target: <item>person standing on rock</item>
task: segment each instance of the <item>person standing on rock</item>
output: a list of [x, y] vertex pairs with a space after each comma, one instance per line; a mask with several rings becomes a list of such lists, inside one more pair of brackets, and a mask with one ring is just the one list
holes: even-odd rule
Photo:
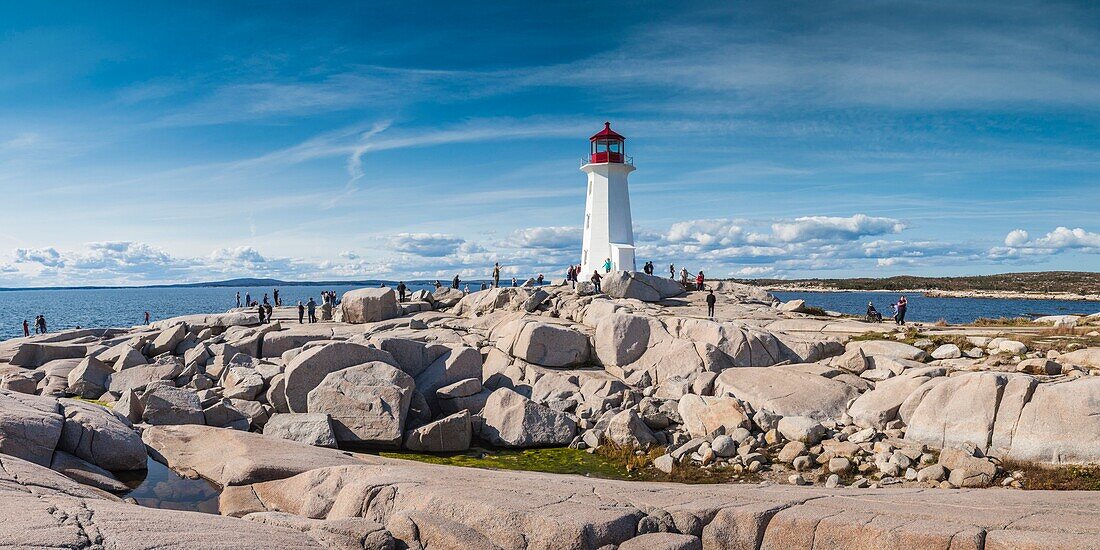
[[610, 273], [612, 268], [612, 262], [610, 258], [606, 258], [604, 264], [603, 264], [605, 271], [605, 273]]
[[299, 324], [303, 324], [304, 320], [305, 311], [305, 307], [301, 301], [299, 300], [297, 305], [298, 311]]
[[511, 280], [511, 285], [512, 287], [516, 287], [517, 285], [517, 281], [516, 277], [512, 277]]
[[245, 307], [251, 307], [252, 303], [251, 299], [250, 292], [246, 292], [245, 301]]
[[698, 274], [696, 278], [696, 288], [699, 292], [705, 289], [705, 278], [704, 273], [701, 269]]
[[43, 315], [38, 315], [36, 322], [36, 329], [37, 327], [36, 333], [47, 334], [47, 328], [46, 321]]
[[144, 313], [144, 324], [147, 325], [150, 323], [150, 314], [147, 310]]
[[307, 304], [308, 312], [309, 323], [317, 323], [316, 314], [316, 303], [311, 295], [309, 299]]
[[710, 290], [706, 296], [706, 300], [709, 318], [714, 318], [715, 311], [716, 297], [714, 294], [713, 290]]
[[24, 319], [22, 325], [25, 338], [30, 336], [29, 324], [28, 321]]
[[239, 308], [241, 307], [241, 298], [240, 293], [238, 290], [236, 293], [236, 307]]
[[571, 264], [567, 271], [567, 282], [570, 282], [571, 288], [575, 288], [574, 280], [575, 274], [574, 266]]
[[452, 288], [456, 289], [456, 290], [460, 288], [460, 279], [458, 274], [456, 274], [453, 279], [452, 284]]
[[256, 306], [259, 319], [259, 324], [265, 324], [265, 308], [261, 303]]
[[279, 291], [277, 288], [273, 288], [273, 297], [274, 305], [277, 306], [281, 306]]
[[596, 293], [602, 293], [601, 286], [600, 282], [602, 277], [598, 272], [598, 270], [594, 270], [593, 274], [591, 278], [591, 282], [593, 283]]
[[501, 267], [498, 262], [494, 264], [494, 268], [492, 273], [493, 279], [493, 284], [494, 288], [500, 288], [499, 281], [501, 273]]
[[544, 278], [543, 274], [539, 273], [536, 280], [538, 286], [542, 286], [544, 283]]
[[406, 298], [406, 294], [407, 288], [403, 281], [399, 281], [399, 282], [396, 288], [398, 293], [400, 303], [401, 302], [405, 302]]
[[669, 267], [670, 279], [675, 279], [675, 268], [674, 264], [670, 264]]
[[681, 285], [687, 286], [690, 275], [686, 267], [681, 269]]
[[905, 296], [901, 296], [896, 306], [896, 322], [898, 325], [905, 326], [905, 318], [907, 307], [907, 300]]

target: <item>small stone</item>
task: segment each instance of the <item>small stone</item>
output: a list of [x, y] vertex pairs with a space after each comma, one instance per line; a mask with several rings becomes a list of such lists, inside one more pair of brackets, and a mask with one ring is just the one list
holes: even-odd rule
[[786, 443], [778, 455], [778, 460], [783, 463], [790, 464], [798, 457], [806, 453], [806, 444], [800, 441], [793, 441]]
[[805, 471], [809, 470], [813, 468], [813, 464], [808, 456], [799, 456], [792, 461], [793, 468], [797, 471]]
[[727, 435], [720, 435], [715, 437], [711, 445], [712, 449], [717, 456], [724, 458], [728, 458], [737, 455], [738, 444], [733, 438]]
[[827, 479], [825, 483], [825, 488], [837, 488], [840, 483], [840, 476], [836, 474], [831, 474]]
[[667, 474], [671, 474], [675, 462], [672, 456], [668, 454], [666, 454], [654, 459], [653, 464], [659, 470]]
[[798, 474], [794, 474], [790, 476], [789, 475], [788, 480], [789, 484], [801, 486], [810, 484], [802, 475]]
[[828, 472], [835, 474], [846, 474], [850, 472], [852, 468], [852, 465], [848, 458], [840, 457], [829, 459], [828, 466]]

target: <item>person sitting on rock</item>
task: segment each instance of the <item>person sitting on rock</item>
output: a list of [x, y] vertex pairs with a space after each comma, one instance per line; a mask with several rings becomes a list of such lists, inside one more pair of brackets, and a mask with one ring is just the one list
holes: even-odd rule
[[867, 314], [866, 312], [868, 322], [882, 322], [882, 316], [873, 305], [873, 302], [868, 302], [867, 309]]
[[706, 297], [706, 301], [708, 310], [708, 317], [713, 318], [714, 316], [716, 300], [713, 290], [710, 290]]
[[602, 278], [598, 271], [594, 271], [591, 280], [594, 286], [596, 293], [602, 293], [600, 282]]

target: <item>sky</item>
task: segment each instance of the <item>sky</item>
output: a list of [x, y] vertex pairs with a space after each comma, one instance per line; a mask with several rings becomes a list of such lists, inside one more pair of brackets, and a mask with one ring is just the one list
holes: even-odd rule
[[1047, 270], [1100, 271], [1100, 9], [1096, 2], [869, 2], [410, 2], [283, 2], [5, 3], [0, 12], [0, 287], [144, 284], [205, 281], [244, 276], [294, 280], [479, 278], [498, 260], [510, 275], [559, 277], [579, 258], [586, 180], [579, 168], [590, 136], [611, 120], [638, 167], [629, 180], [638, 260], [705, 270], [709, 277], [842, 277], [908, 274], [940, 276]]

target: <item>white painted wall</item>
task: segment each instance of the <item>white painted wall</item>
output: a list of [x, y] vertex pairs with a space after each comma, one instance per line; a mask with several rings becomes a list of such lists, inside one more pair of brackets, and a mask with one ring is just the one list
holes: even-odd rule
[[[580, 281], [589, 279], [594, 270], [604, 273], [603, 264], [608, 257], [616, 264], [616, 255], [612, 250], [612, 243], [630, 246], [634, 245], [627, 176], [635, 169], [632, 165], [617, 163], [606, 163], [594, 164], [590, 163], [581, 167], [582, 171], [588, 174], [588, 188], [584, 223]], [[613, 270], [635, 270], [635, 265], [614, 265]], [[633, 253], [629, 263], [633, 264]]]

